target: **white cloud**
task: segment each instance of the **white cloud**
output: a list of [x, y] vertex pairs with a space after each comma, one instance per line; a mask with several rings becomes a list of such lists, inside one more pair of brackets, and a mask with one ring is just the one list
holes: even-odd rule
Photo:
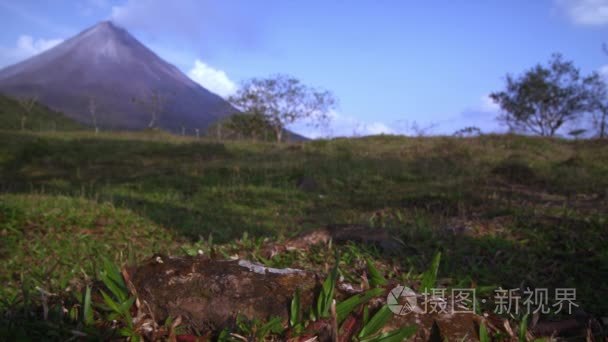
[[567, 14], [574, 23], [582, 25], [599, 26], [608, 24], [608, 0], [556, 0], [557, 5]]
[[223, 97], [227, 97], [233, 94], [237, 89], [236, 84], [230, 80], [226, 73], [224, 71], [212, 68], [201, 60], [196, 59], [193, 67], [189, 70], [188, 75], [191, 79], [210, 91]]
[[433, 133], [450, 135], [456, 131], [466, 127], [476, 127], [485, 133], [497, 133], [504, 132], [504, 129], [497, 120], [497, 118], [500, 113], [500, 106], [493, 101], [487, 94], [479, 98], [475, 104], [465, 108], [456, 115], [446, 115], [444, 120], [437, 122], [437, 129], [433, 131]]
[[470, 126], [479, 127], [484, 133], [504, 131], [496, 120], [500, 107], [488, 95], [480, 96], [476, 103], [453, 116], [446, 115], [445, 119], [437, 121], [427, 121], [401, 120], [389, 123], [378, 121], [366, 121], [334, 111], [329, 114], [331, 120], [326, 127], [310, 127], [304, 122], [288, 127], [294, 131], [310, 138], [349, 136], [359, 136], [385, 134], [399, 134], [415, 136], [421, 134], [428, 135], [443, 134], [450, 135], [459, 129]]
[[21, 35], [17, 41], [17, 50], [26, 55], [32, 56], [33, 55], [38, 54], [57, 45], [63, 41], [62, 39], [49, 39], [51, 40], [43, 39], [35, 39], [28, 35]]
[[495, 113], [499, 111], [501, 107], [488, 95], [486, 95], [481, 98], [480, 103], [478, 106], [478, 109], [483, 112], [488, 113]]
[[598, 72], [600, 75], [601, 76], [608, 79], [608, 65], [602, 65], [598, 70]]
[[38, 54], [55, 46], [62, 42], [64, 39], [36, 39], [29, 35], [20, 35], [17, 40], [15, 46], [11, 47], [0, 47], [0, 67], [16, 63]]
[[394, 133], [392, 129], [385, 124], [381, 122], [373, 122], [371, 123], [363, 124], [362, 128], [363, 132], [367, 135], [389, 134], [390, 134]]
[[359, 136], [385, 134], [394, 134], [395, 132], [391, 127], [379, 121], [367, 122], [348, 115], [345, 115], [334, 110], [328, 113], [329, 119], [326, 125], [316, 127], [307, 122], [302, 122], [288, 127], [298, 133], [310, 138], [334, 137], [345, 136]]

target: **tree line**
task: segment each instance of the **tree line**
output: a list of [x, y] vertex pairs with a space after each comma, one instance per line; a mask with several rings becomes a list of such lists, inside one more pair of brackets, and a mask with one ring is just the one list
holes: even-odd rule
[[[539, 63], [516, 77], [507, 73], [504, 89], [490, 94], [490, 98], [501, 108], [497, 120], [506, 126], [511, 133], [529, 133], [544, 136], [555, 136], [559, 130], [570, 124], [583, 122], [592, 132], [588, 135], [603, 138], [608, 137], [608, 87], [604, 78], [597, 71], [585, 76], [573, 62], [565, 59], [561, 54], [553, 54], [546, 66]], [[273, 77], [262, 79], [255, 79], [245, 82], [237, 94], [230, 98], [230, 102], [245, 113], [229, 118], [224, 126], [237, 137], [258, 138], [262, 136], [268, 137], [268, 132], [273, 132], [276, 141], [281, 141], [283, 132], [286, 126], [300, 120], [306, 120], [319, 125], [327, 120], [329, 111], [334, 108], [336, 101], [329, 91], [317, 91], [303, 85], [295, 78], [283, 75]], [[476, 127], [470, 126], [457, 131], [456, 136], [478, 135], [482, 132]], [[573, 136], [582, 135], [589, 132], [587, 128], [576, 128], [567, 133]]]
[[[569, 133], [574, 136], [585, 134], [591, 127], [592, 133], [587, 135], [602, 138], [608, 137], [608, 87], [604, 78], [596, 71], [585, 76], [570, 60], [565, 60], [561, 54], [554, 54], [546, 65], [538, 64], [518, 75], [506, 74], [504, 89], [490, 94], [490, 98], [501, 108], [497, 119], [513, 133], [529, 133], [545, 136], [553, 136], [569, 124], [584, 122], [587, 128], [572, 129]], [[285, 137], [286, 127], [301, 120], [313, 126], [327, 125], [332, 110], [337, 106], [337, 100], [331, 92], [307, 86], [292, 76], [278, 74], [263, 78], [255, 78], [245, 81], [234, 95], [227, 99], [239, 112], [209, 126], [204, 134], [222, 139], [250, 139], [282, 142]], [[148, 97], [133, 98], [132, 102], [151, 115], [147, 129], [156, 128], [161, 115], [165, 112], [170, 95], [154, 91]], [[21, 99], [19, 103], [22, 108], [21, 129], [25, 129], [25, 123], [36, 101], [34, 97]], [[98, 104], [94, 96], [88, 96], [88, 109], [95, 132], [100, 131], [97, 111]], [[467, 127], [455, 132], [457, 136], [477, 135], [482, 132], [476, 127]], [[186, 127], [182, 127], [182, 136], [186, 131]], [[196, 136], [201, 132], [195, 127]]]

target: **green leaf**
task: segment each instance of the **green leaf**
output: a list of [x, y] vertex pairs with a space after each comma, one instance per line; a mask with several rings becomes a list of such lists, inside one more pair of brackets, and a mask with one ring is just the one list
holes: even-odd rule
[[236, 320], [236, 324], [239, 330], [243, 333], [247, 334], [247, 335], [251, 334], [251, 330], [250, 323], [244, 315], [240, 314], [238, 314]]
[[102, 272], [100, 272], [100, 279], [104, 284], [105, 286], [114, 296], [117, 299], [121, 302], [125, 300], [126, 300], [128, 293], [127, 295], [126, 289], [121, 288], [119, 284], [118, 284], [109, 277], [106, 273]]
[[324, 282], [317, 302], [317, 319], [320, 318], [328, 317], [331, 304], [334, 296], [334, 292], [335, 286], [337, 280], [339, 259], [336, 257], [336, 263], [334, 267]]
[[128, 313], [130, 310], [135, 301], [135, 297], [130, 297], [129, 299], [124, 302], [120, 304], [120, 308], [121, 312]]
[[368, 306], [364, 306], [363, 311], [362, 320], [362, 324], [365, 325], [369, 322], [369, 308]]
[[141, 339], [138, 333], [131, 328], [122, 328], [120, 329], [119, 330], [119, 334], [122, 336], [131, 338], [128, 340], [136, 342], [141, 340]]
[[482, 322], [479, 327], [479, 338], [480, 342], [490, 342], [488, 331], [484, 323]]
[[68, 313], [68, 317], [73, 321], [77, 321], [79, 317], [78, 310], [76, 306], [75, 306], [71, 308]]
[[264, 340], [265, 338], [269, 333], [278, 334], [282, 333], [284, 329], [281, 323], [281, 321], [280, 317], [273, 317], [265, 324], [260, 327], [258, 331], [257, 336], [258, 340]]
[[91, 299], [91, 289], [88, 285], [85, 292], [85, 293], [83, 305], [83, 316], [85, 325], [90, 325], [92, 324], [94, 319], [93, 317], [93, 313]]
[[528, 314], [525, 314], [523, 318], [519, 325], [519, 341], [522, 342], [526, 342], [527, 340], [527, 328]]
[[337, 320], [339, 324], [358, 306], [367, 302], [371, 299], [375, 297], [379, 296], [384, 293], [384, 289], [380, 288], [375, 288], [367, 291], [363, 293], [352, 296], [345, 300], [337, 304], [336, 308]]
[[435, 287], [436, 283], [439, 266], [441, 258], [441, 252], [437, 252], [434, 257], [431, 264], [430, 268], [425, 271], [422, 276], [421, 287], [422, 293], [427, 293], [431, 288]]
[[290, 313], [290, 325], [291, 327], [295, 327], [300, 321], [301, 316], [300, 291], [297, 287], [293, 298], [291, 302]]
[[217, 340], [218, 342], [222, 342], [229, 341], [230, 334], [226, 328], [224, 328], [220, 333], [218, 336]]
[[111, 261], [105, 257], [102, 257], [103, 267], [102, 271], [114, 282], [119, 286], [123, 288], [126, 288], [126, 286], [123, 279], [119, 268]]
[[101, 289], [101, 293], [105, 303], [111, 310], [117, 313], [122, 314], [121, 310], [120, 305], [115, 302], [111, 297], [102, 290]]
[[128, 291], [121, 274], [117, 266], [106, 258], [102, 256], [103, 263], [103, 267], [99, 274], [100, 279], [104, 284], [111, 292], [120, 302], [124, 302], [128, 297]]
[[370, 276], [369, 282], [372, 287], [382, 286], [387, 284], [387, 281], [382, 275], [379, 271], [369, 259], [366, 259], [367, 266], [368, 272]]
[[361, 339], [360, 342], [400, 342], [411, 337], [415, 334], [417, 330], [417, 326], [410, 326], [406, 327], [400, 328], [366, 339]]
[[364, 338], [368, 337], [372, 335], [378, 331], [388, 322], [392, 315], [392, 313], [387, 305], [383, 305], [374, 316], [372, 316], [368, 323], [364, 325], [360, 332], [358, 336], [360, 338]]

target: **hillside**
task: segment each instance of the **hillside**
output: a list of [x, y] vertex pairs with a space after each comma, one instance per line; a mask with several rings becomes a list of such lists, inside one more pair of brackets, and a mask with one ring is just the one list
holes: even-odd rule
[[[27, 117], [25, 125], [25, 129], [29, 131], [53, 131], [51, 130], [63, 131], [82, 130], [85, 126], [78, 123], [59, 112], [53, 110], [42, 104], [36, 104], [31, 112]], [[0, 129], [9, 130], [21, 130], [21, 117], [24, 110], [14, 98], [0, 94]]]
[[315, 248], [304, 253], [284, 251], [268, 259], [259, 255], [260, 245], [326, 226], [345, 225], [364, 227], [372, 236], [385, 229], [398, 238], [399, 244], [390, 256], [356, 245], [335, 246], [343, 254], [342, 273], [356, 281], [365, 258], [371, 258], [401, 281], [417, 278], [429, 265], [436, 251], [443, 251], [439, 272], [442, 283], [452, 287], [477, 287], [480, 296], [492, 297], [487, 288], [518, 288], [526, 283], [541, 288], [577, 288], [577, 301], [584, 311], [602, 317], [608, 313], [608, 268], [606, 230], [608, 215], [608, 147], [605, 141], [579, 141], [517, 136], [484, 136], [477, 138], [412, 138], [383, 136], [277, 145], [268, 143], [203, 141], [187, 137], [100, 133], [99, 137], [82, 132], [61, 134], [22, 134], [3, 130], [0, 134], [0, 229], [3, 237], [0, 252], [6, 266], [0, 273], [0, 281], [6, 285], [0, 292], [0, 297], [14, 298], [23, 286], [41, 286], [50, 292], [60, 291], [77, 279], [94, 275], [103, 255], [119, 263], [129, 258], [140, 260], [156, 252], [179, 254], [201, 251], [227, 258], [236, 253], [273, 267], [304, 267], [324, 271], [333, 251]]

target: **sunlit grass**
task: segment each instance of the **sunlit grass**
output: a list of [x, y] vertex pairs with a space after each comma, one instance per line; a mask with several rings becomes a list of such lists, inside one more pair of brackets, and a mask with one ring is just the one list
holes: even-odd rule
[[[94, 277], [102, 255], [120, 263], [131, 253], [138, 260], [155, 252], [186, 253], [214, 250], [225, 258], [237, 253], [273, 267], [298, 267], [324, 271], [331, 254], [317, 246], [306, 252], [288, 251], [267, 260], [254, 251], [263, 243], [292, 237], [301, 232], [332, 224], [355, 224], [387, 229], [404, 243], [396, 255], [386, 256], [366, 247], [343, 246], [341, 270], [346, 278], [356, 282], [368, 259], [398, 267], [399, 273], [387, 267], [381, 270], [392, 277], [416, 278], [429, 266], [437, 250], [442, 252], [438, 275], [453, 286], [491, 285], [515, 288], [524, 283], [540, 287], [576, 287], [578, 297], [586, 311], [601, 315], [608, 311], [604, 297], [608, 295], [608, 258], [605, 231], [607, 225], [608, 149], [604, 141], [581, 141], [511, 136], [484, 136], [477, 138], [411, 138], [388, 136], [314, 141], [281, 145], [248, 141], [225, 142], [168, 135], [159, 132], [137, 133], [48, 132], [42, 133], [0, 131], [0, 228], [1, 238], [0, 255], [6, 267], [0, 270], [0, 280], [6, 284], [0, 295], [6, 297], [17, 295], [23, 286], [40, 286], [49, 291], [63, 291], [72, 281]], [[297, 187], [302, 178], [315, 180], [309, 188]]]

